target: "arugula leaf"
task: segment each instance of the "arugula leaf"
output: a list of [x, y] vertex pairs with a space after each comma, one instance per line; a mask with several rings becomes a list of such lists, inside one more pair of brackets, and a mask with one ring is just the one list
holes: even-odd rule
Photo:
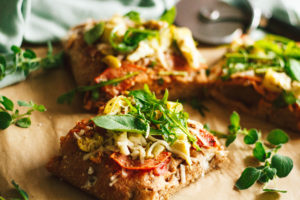
[[237, 181], [235, 185], [238, 189], [242, 190], [247, 189], [253, 185], [259, 178], [261, 173], [261, 170], [259, 170], [253, 167], [247, 167], [243, 172], [239, 179]]
[[268, 134], [267, 139], [271, 144], [275, 145], [284, 144], [288, 142], [289, 141], [289, 137], [288, 136], [283, 130], [279, 129], [275, 129], [273, 130]]
[[163, 14], [160, 18], [160, 20], [168, 22], [169, 25], [173, 24], [175, 20], [176, 16], [176, 8], [174, 5], [171, 9], [167, 10], [165, 10], [165, 12]]
[[95, 91], [100, 88], [109, 85], [113, 85], [121, 82], [125, 80], [138, 75], [140, 73], [138, 72], [131, 72], [133, 73], [128, 73], [128, 74], [122, 77], [117, 78], [101, 82], [97, 84], [88, 86], [82, 86], [75, 88], [68, 92], [64, 94], [63, 94], [57, 98], [57, 103], [61, 104], [66, 103], [70, 104], [75, 96], [76, 93], [80, 92]]
[[125, 16], [129, 18], [129, 19], [137, 23], [140, 23], [141, 21], [140, 14], [138, 12], [134, 11], [131, 11], [127, 13], [123, 16]]
[[286, 177], [291, 171], [293, 167], [293, 162], [289, 157], [277, 154], [273, 156], [271, 160], [271, 167], [275, 168], [277, 171], [276, 175], [281, 178]]
[[254, 129], [250, 129], [247, 133], [244, 138], [244, 143], [247, 144], [254, 144], [259, 138], [259, 134], [258, 130]]
[[102, 115], [104, 116], [99, 116], [92, 118], [92, 121], [98, 126], [108, 130], [119, 131], [125, 131], [137, 133], [145, 133], [147, 129], [147, 125], [138, 118], [131, 115]]
[[288, 63], [285, 68], [286, 72], [293, 80], [300, 81], [300, 61], [292, 58], [290, 58]]
[[104, 31], [105, 25], [105, 23], [104, 22], [100, 22], [95, 25], [95, 26], [88, 30], [84, 33], [84, 38], [85, 42], [89, 45], [91, 45], [99, 39], [102, 35]]
[[144, 40], [149, 38], [154, 37], [158, 35], [158, 32], [154, 30], [143, 29], [129, 28], [126, 32], [122, 41], [118, 43], [115, 41], [119, 38], [118, 37], [116, 34], [117, 29], [118, 31], [118, 26], [111, 31], [111, 33], [109, 39], [109, 41], [113, 48], [119, 52], [124, 53], [128, 53], [136, 49], [137, 48], [139, 43]]

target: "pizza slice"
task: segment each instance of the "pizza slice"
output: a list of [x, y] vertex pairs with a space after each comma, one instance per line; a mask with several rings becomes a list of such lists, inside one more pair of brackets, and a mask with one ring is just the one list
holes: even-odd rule
[[227, 53], [222, 61], [215, 67], [211, 71], [210, 76], [210, 80], [213, 86], [209, 93], [217, 100], [236, 109], [244, 111], [248, 113], [279, 125], [296, 131], [300, 131], [300, 47], [296, 42], [279, 36], [269, 35], [262, 39], [255, 42], [246, 36], [232, 43]]
[[218, 167], [226, 158], [226, 153], [215, 137], [210, 133], [198, 122], [188, 119], [188, 114], [184, 112], [182, 104], [167, 100], [168, 92], [160, 100], [146, 86], [144, 90], [133, 90], [127, 95], [120, 95], [113, 98], [103, 106], [99, 115], [89, 120], [81, 120], [66, 136], [61, 138], [61, 146], [60, 155], [54, 158], [48, 163], [47, 167], [50, 172], [77, 187], [98, 198], [113, 200], [168, 199], [172, 194], [203, 176], [208, 172]]
[[68, 38], [64, 44], [64, 48], [75, 79], [79, 86], [94, 86], [82, 91], [88, 91], [84, 97], [85, 108], [89, 110], [97, 108], [111, 98], [122, 94], [126, 91], [130, 90], [143, 88], [143, 84], [148, 84], [158, 96], [162, 96], [165, 89], [168, 88], [171, 99], [176, 99], [180, 97], [190, 97], [200, 93], [200, 89], [207, 80], [205, 71], [206, 67], [205, 61], [197, 48], [191, 32], [188, 28], [178, 27], [162, 20], [150, 20], [146, 21], [140, 18], [137, 12], [131, 12], [123, 16], [117, 15], [106, 21], [91, 21], [72, 29]]

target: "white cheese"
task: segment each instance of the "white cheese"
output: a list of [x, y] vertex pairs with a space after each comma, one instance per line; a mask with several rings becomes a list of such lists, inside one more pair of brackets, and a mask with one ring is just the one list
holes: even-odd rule
[[268, 69], [265, 75], [263, 82], [263, 86], [271, 91], [275, 92], [279, 92], [283, 90], [290, 90], [291, 88], [291, 78], [288, 76], [283, 72], [276, 72], [271, 69]]
[[181, 52], [187, 61], [190, 67], [195, 68], [195, 69], [199, 68], [201, 63], [205, 62], [204, 58], [202, 56], [196, 47], [195, 43], [193, 39], [191, 31], [187, 28], [183, 27], [177, 27], [173, 26], [173, 36]]

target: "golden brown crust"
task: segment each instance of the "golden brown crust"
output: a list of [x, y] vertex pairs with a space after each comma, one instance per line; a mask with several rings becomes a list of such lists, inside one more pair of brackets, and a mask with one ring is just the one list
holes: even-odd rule
[[[98, 198], [114, 200], [141, 200], [146, 199], [153, 200], [168, 199], [169, 196], [202, 176], [209, 171], [219, 166], [222, 161], [224, 161], [225, 157], [218, 148], [204, 149], [202, 153], [192, 150], [192, 157], [195, 161], [193, 162], [192, 166], [188, 166], [182, 159], [172, 156], [167, 168], [167, 172], [158, 176], [153, 173], [153, 170], [144, 171], [134, 170], [127, 170], [123, 169], [114, 161], [109, 156], [109, 154], [96, 155], [93, 159], [83, 160], [85, 153], [78, 148], [76, 139], [73, 133], [83, 128], [88, 121], [78, 123], [76, 127], [69, 132], [67, 136], [61, 139], [61, 151], [60, 155], [54, 158], [48, 163], [47, 168], [50, 172], [77, 187]], [[185, 181], [181, 180], [180, 175], [180, 170], [182, 164], [186, 172], [186, 177]], [[212, 155], [211, 159], [205, 156]], [[98, 134], [102, 130], [97, 130]], [[90, 131], [86, 134], [92, 134]]]

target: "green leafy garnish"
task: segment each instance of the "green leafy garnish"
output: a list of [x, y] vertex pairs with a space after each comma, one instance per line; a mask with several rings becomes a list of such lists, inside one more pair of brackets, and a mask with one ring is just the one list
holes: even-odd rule
[[112, 85], [117, 84], [125, 80], [135, 76], [139, 74], [139, 72], [132, 72], [134, 73], [130, 73], [122, 77], [113, 79], [106, 81], [101, 82], [97, 84], [88, 86], [82, 86], [75, 88], [68, 92], [62, 95], [57, 98], [57, 103], [61, 104], [66, 103], [70, 104], [75, 96], [76, 93], [80, 93], [84, 92], [91, 91], [95, 98], [97, 98], [100, 96], [95, 94], [99, 92], [97, 90], [102, 87], [109, 85]]
[[147, 124], [146, 124], [141, 121], [142, 120], [131, 115], [104, 115], [102, 116], [98, 116], [92, 119], [93, 122], [98, 126], [108, 130], [120, 131], [124, 131], [136, 133], [145, 133], [147, 130]]
[[4, 129], [8, 128], [11, 124], [14, 124], [22, 128], [27, 128], [31, 125], [31, 121], [29, 117], [33, 111], [37, 111], [42, 112], [46, 111], [46, 108], [42, 105], [35, 104], [35, 103], [31, 101], [29, 102], [22, 101], [18, 101], [18, 105], [21, 106], [30, 108], [25, 113], [21, 114], [18, 109], [14, 110], [14, 104], [11, 100], [4, 96], [0, 96], [0, 129], [4, 130]]
[[134, 11], [131, 11], [127, 13], [123, 16], [129, 17], [128, 18], [136, 23], [140, 23], [141, 21], [140, 14], [138, 12]]
[[187, 126], [188, 114], [182, 111], [176, 112], [178, 111], [170, 110], [167, 106], [168, 90], [166, 90], [163, 99], [157, 99], [155, 95], [149, 89], [147, 85], [145, 85], [144, 90], [138, 90], [130, 91], [129, 97], [133, 98], [134, 105], [131, 108], [128, 114], [122, 115], [105, 115], [96, 117], [92, 119], [97, 126], [110, 130], [117, 131], [126, 131], [139, 133], [143, 134], [147, 137], [149, 135], [161, 135], [165, 140], [171, 144], [175, 142], [179, 134], [184, 133], [193, 146], [198, 150], [201, 148], [196, 144], [197, 140], [194, 135], [190, 133]]
[[[230, 117], [230, 125], [228, 126], [228, 130], [229, 134], [226, 134], [211, 130], [209, 128], [206, 124], [205, 128], [218, 137], [226, 139], [226, 146], [228, 146], [235, 141], [238, 135], [244, 135], [244, 143], [250, 145], [254, 145], [253, 149], [252, 154], [257, 160], [263, 163], [263, 164], [255, 168], [253, 167], [247, 167], [237, 181], [235, 186], [241, 190], [246, 189], [253, 185], [256, 182], [267, 183], [272, 180], [276, 177], [282, 178], [287, 176], [291, 171], [293, 167], [293, 161], [288, 157], [277, 154], [277, 151], [281, 148], [283, 144], [287, 143], [289, 139], [288, 135], [281, 129], [275, 129], [270, 131], [267, 137], [269, 144], [265, 146], [261, 138], [261, 134], [259, 130], [255, 129], [251, 129], [241, 128], [240, 123], [240, 118], [238, 113], [234, 112]], [[286, 192], [285, 190], [269, 189], [264, 189], [264, 191], [281, 192]]]
[[136, 49], [137, 48], [139, 43], [144, 40], [149, 38], [154, 37], [158, 35], [158, 32], [153, 30], [145, 29], [129, 28], [126, 32], [121, 42], [117, 42], [118, 39], [119, 41], [119, 38], [116, 33], [116, 32], [118, 29], [118, 27], [117, 27], [113, 29], [110, 35], [109, 40], [110, 43], [115, 50], [122, 53], [128, 53]]
[[11, 47], [12, 53], [13, 54], [3, 55], [0, 54], [0, 81], [5, 77], [9, 75], [11, 75], [17, 72], [23, 72], [25, 76], [28, 76], [30, 72], [34, 71], [41, 68], [45, 69], [49, 68], [58, 67], [62, 62], [63, 53], [61, 52], [53, 55], [53, 51], [51, 43], [49, 41], [48, 46], [48, 52], [46, 56], [47, 57], [41, 58], [36, 56], [36, 55], [32, 50], [28, 49], [23, 50], [23, 49], [14, 45]]
[[104, 31], [105, 25], [105, 23], [104, 22], [100, 22], [98, 23], [93, 27], [85, 32], [84, 35], [84, 39], [87, 44], [90, 45], [97, 41], [100, 38]]
[[261, 174], [261, 171], [253, 167], [247, 167], [243, 172], [241, 176], [237, 181], [235, 185], [238, 189], [242, 190], [247, 189], [250, 187], [257, 181]]
[[165, 11], [161, 17], [160, 20], [168, 22], [169, 25], [170, 23], [170, 25], [174, 23], [176, 16], [176, 8], [175, 6], [170, 9]]
[[[13, 179], [12, 182], [11, 182], [14, 187], [20, 195], [22, 198], [23, 199], [18, 198], [8, 199], [11, 200], [29, 200], [29, 197], [27, 193], [21, 188], [20, 188], [18, 184], [17, 185]], [[6, 200], [4, 197], [0, 196], [0, 200]]]
[[280, 108], [285, 107], [289, 105], [291, 105], [297, 102], [297, 100], [295, 96], [292, 92], [282, 91], [278, 97], [274, 100], [273, 105], [276, 107]]

